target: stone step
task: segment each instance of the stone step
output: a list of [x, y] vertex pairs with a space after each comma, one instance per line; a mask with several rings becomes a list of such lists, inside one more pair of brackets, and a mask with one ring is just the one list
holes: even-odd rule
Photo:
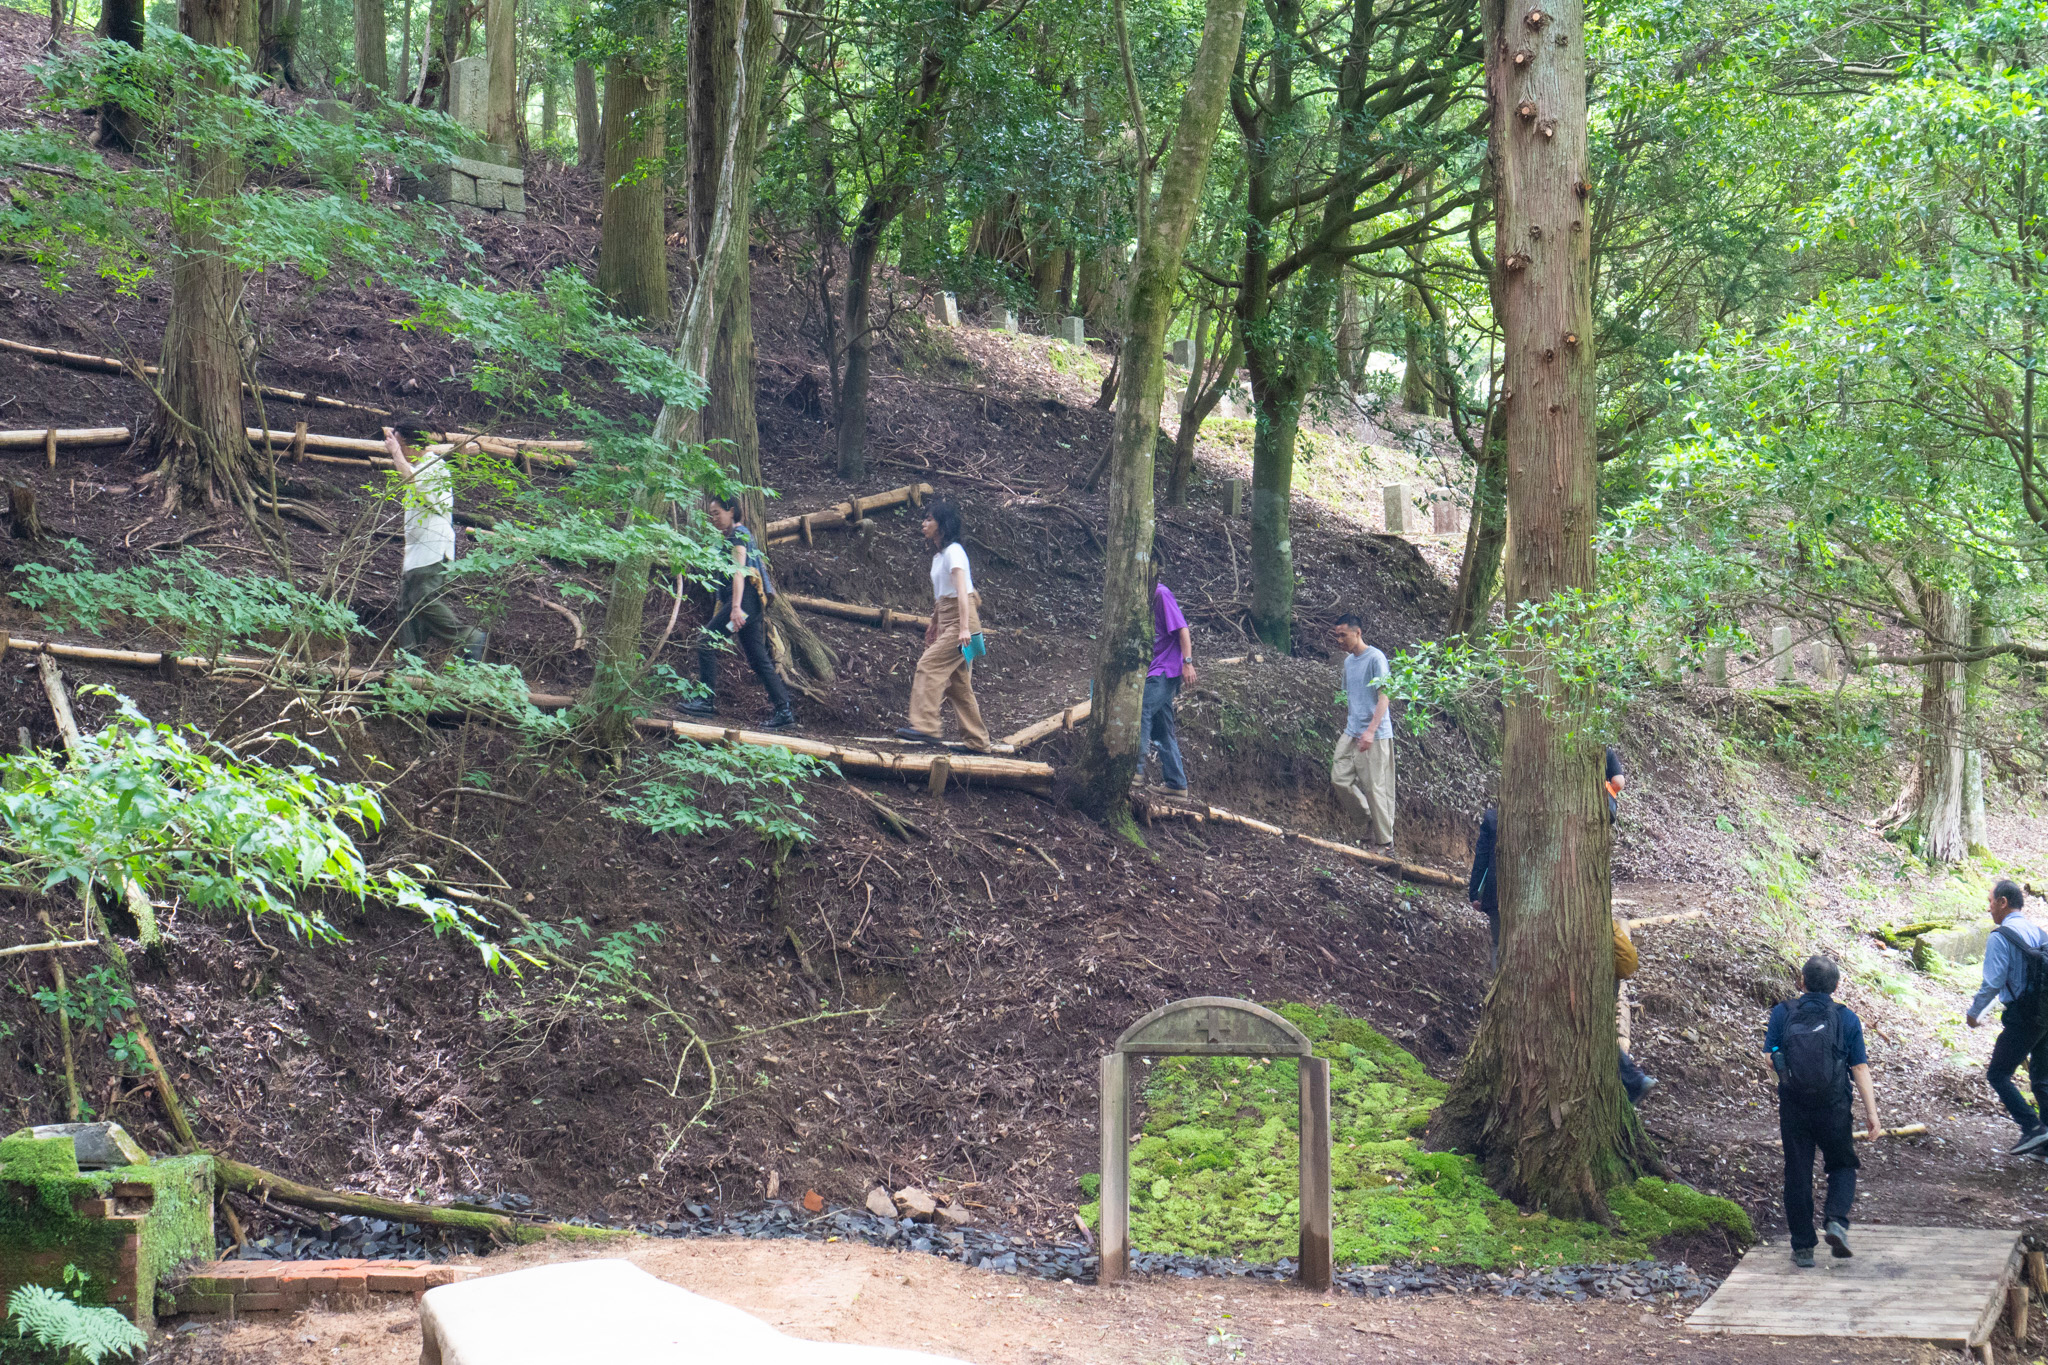
[[171, 1290], [177, 1314], [213, 1317], [239, 1317], [251, 1314], [295, 1312], [317, 1304], [332, 1307], [368, 1307], [404, 1299], [415, 1300], [428, 1289], [466, 1279], [477, 1273], [476, 1268], [417, 1261], [366, 1259], [292, 1261], [232, 1260], [195, 1265]]

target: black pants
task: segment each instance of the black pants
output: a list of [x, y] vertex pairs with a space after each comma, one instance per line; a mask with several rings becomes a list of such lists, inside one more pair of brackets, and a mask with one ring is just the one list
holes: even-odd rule
[[749, 583], [742, 599], [742, 610], [747, 622], [736, 632], [726, 630], [730, 616], [730, 596], [722, 595], [715, 599], [710, 618], [701, 632], [698, 653], [700, 681], [715, 697], [719, 659], [722, 652], [716, 642], [725, 639], [734, 639], [778, 712], [790, 706], [789, 694], [775, 667], [766, 642], [766, 624], [757, 590]]
[[1994, 1046], [1987, 1072], [1987, 1079], [2009, 1113], [2025, 1133], [2040, 1127], [2041, 1119], [2035, 1108], [2029, 1106], [2012, 1079], [2021, 1061], [2027, 1062], [2035, 1104], [2048, 1111], [2048, 1020], [2015, 1019], [2008, 1008], [2003, 1026]]
[[1790, 1101], [1780, 1094], [1780, 1128], [1785, 1160], [1784, 1205], [1792, 1249], [1813, 1248], [1818, 1242], [1814, 1223], [1813, 1162], [1817, 1150], [1821, 1154], [1826, 1175], [1826, 1192], [1823, 1219], [1848, 1225], [1860, 1162], [1853, 1144], [1850, 1104], [1845, 1096], [1840, 1103], [1824, 1108], [1812, 1108]]

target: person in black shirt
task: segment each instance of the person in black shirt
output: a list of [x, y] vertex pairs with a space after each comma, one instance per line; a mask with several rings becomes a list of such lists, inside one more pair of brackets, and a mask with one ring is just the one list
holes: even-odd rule
[[1784, 1201], [1793, 1261], [1803, 1269], [1814, 1266], [1813, 1159], [1818, 1150], [1827, 1176], [1823, 1231], [1835, 1258], [1852, 1256], [1846, 1237], [1859, 1166], [1851, 1125], [1852, 1087], [1861, 1101], [1869, 1133], [1882, 1132], [1872, 1088], [1862, 1026], [1856, 1014], [1832, 1000], [1840, 978], [1838, 965], [1825, 956], [1813, 956], [1802, 966], [1803, 995], [1771, 1008], [1764, 1047], [1778, 1077], [1781, 1137], [1784, 1153]]
[[737, 642], [772, 703], [773, 711], [765, 726], [774, 730], [797, 725], [786, 684], [779, 676], [766, 644], [765, 599], [775, 592], [764, 561], [747, 528], [738, 519], [737, 499], [712, 497], [704, 505], [707, 516], [732, 549], [731, 580], [721, 583], [710, 616], [703, 628], [698, 649], [699, 674], [706, 695], [686, 701], [680, 709], [687, 715], [706, 717], [717, 716], [716, 687], [720, 650], [719, 632], [726, 632]]
[[1498, 807], [1490, 804], [1482, 814], [1467, 889], [1467, 898], [1472, 908], [1485, 916], [1489, 924], [1492, 952], [1492, 968], [1497, 972], [1499, 965], [1500, 937], [1498, 885], [1494, 866], [1498, 832]]

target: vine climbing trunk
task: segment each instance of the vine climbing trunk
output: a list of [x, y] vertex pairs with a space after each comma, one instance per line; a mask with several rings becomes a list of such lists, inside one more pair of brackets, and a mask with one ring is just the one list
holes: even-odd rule
[[622, 314], [653, 323], [664, 323], [671, 317], [666, 265], [664, 172], [667, 90], [665, 54], [668, 32], [667, 12], [656, 7], [638, 19], [634, 40], [607, 63], [604, 94], [603, 202], [597, 284]]
[[[1611, 929], [1610, 836], [1601, 786], [1602, 748], [1573, 714], [1555, 662], [1532, 650], [1517, 659], [1533, 686], [1507, 705], [1497, 861], [1501, 889], [1502, 961], [1462, 1071], [1437, 1119], [1441, 1137], [1478, 1155], [1489, 1181], [1505, 1196], [1564, 1217], [1610, 1222], [1605, 1191], [1656, 1161], [1618, 1081]], [[1515, 530], [1506, 583], [1510, 602], [1559, 604], [1595, 585], [1592, 534], [1596, 510], [1590, 256], [1584, 205], [1589, 176], [1583, 0], [1554, 0], [1555, 12], [1482, 0], [1496, 206], [1496, 254], [1504, 276], [1496, 297], [1505, 356], [1502, 429], [1508, 499]]]
[[[246, 510], [252, 509], [241, 385], [241, 273], [231, 262], [224, 230], [241, 185], [241, 170], [213, 118], [178, 118], [180, 176], [170, 218], [174, 240], [170, 301], [158, 381], [156, 414], [141, 440], [143, 449], [158, 456], [168, 506], [211, 507], [226, 499]], [[236, 47], [242, 11], [257, 0], [182, 0], [179, 9], [180, 30], [194, 42], [218, 48]]]
[[[1150, 583], [1155, 523], [1154, 488], [1158, 427], [1165, 375], [1162, 352], [1186, 245], [1198, 210], [1239, 44], [1247, 0], [1208, 0], [1204, 27], [1154, 204], [1142, 169], [1137, 184], [1138, 245], [1124, 312], [1121, 377], [1114, 413], [1102, 617], [1093, 666], [1093, 706], [1080, 748], [1072, 797], [1077, 806], [1101, 818], [1121, 806], [1140, 762], [1142, 697], [1151, 651]], [[1123, 0], [1115, 0], [1114, 15], [1142, 166], [1147, 154], [1142, 112], [1125, 26]]]

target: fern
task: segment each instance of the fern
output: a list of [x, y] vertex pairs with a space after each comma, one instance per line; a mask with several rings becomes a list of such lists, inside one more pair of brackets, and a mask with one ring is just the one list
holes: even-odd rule
[[39, 1285], [21, 1285], [8, 1300], [8, 1315], [19, 1335], [50, 1351], [62, 1352], [66, 1361], [80, 1360], [93, 1365], [110, 1356], [122, 1357], [140, 1353], [148, 1338], [120, 1313], [112, 1308], [82, 1306], [58, 1291]]

